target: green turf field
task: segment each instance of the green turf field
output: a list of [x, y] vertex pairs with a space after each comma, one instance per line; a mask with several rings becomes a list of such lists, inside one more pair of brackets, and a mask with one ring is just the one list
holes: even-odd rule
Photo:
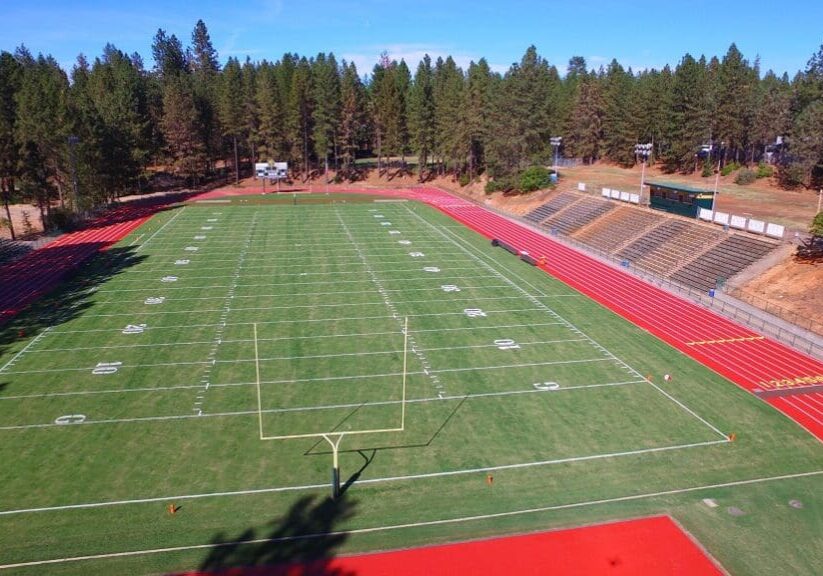
[[[672, 513], [733, 574], [816, 574], [823, 561], [823, 446], [810, 435], [761, 401], [562, 284], [426, 206], [407, 202], [255, 203], [237, 197], [230, 202], [191, 204], [162, 212], [84, 270], [54, 296], [1, 330], [0, 344], [0, 568], [26, 574], [154, 573], [266, 563], [566, 526], [659, 513]], [[343, 497], [327, 502], [333, 460], [329, 442], [339, 435]], [[213, 548], [210, 543], [275, 539]]]

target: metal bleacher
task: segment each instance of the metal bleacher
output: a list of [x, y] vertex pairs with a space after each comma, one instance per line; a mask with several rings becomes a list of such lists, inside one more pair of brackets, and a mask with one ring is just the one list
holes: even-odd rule
[[561, 192], [550, 200], [525, 215], [524, 218], [528, 221], [535, 223], [539, 223], [555, 214], [580, 199], [580, 196], [570, 192]]
[[733, 234], [709, 249], [671, 274], [671, 279], [685, 285], [704, 290], [708, 290], [716, 287], [721, 282], [734, 276], [778, 247], [777, 243], [740, 234]]
[[582, 242], [605, 252], [614, 253], [629, 242], [654, 226], [663, 222], [664, 216], [656, 212], [625, 206], [621, 206], [594, 222], [589, 226], [578, 231], [574, 236]]
[[583, 198], [571, 204], [561, 212], [556, 213], [542, 222], [541, 226], [548, 229], [560, 231], [562, 233], [568, 235], [588, 224], [594, 221], [615, 208], [615, 204], [607, 200], [595, 197], [583, 197]]

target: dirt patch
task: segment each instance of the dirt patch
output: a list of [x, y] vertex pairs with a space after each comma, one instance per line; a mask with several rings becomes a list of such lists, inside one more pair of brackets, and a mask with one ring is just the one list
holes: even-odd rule
[[[10, 210], [15, 233], [18, 239], [29, 238], [38, 234], [42, 233], [43, 230], [38, 207], [26, 204], [14, 204], [10, 206]], [[0, 238], [10, 239], [11, 235], [8, 226], [0, 225]], [[0, 206], [0, 218], [4, 223], [6, 218], [5, 210]]]

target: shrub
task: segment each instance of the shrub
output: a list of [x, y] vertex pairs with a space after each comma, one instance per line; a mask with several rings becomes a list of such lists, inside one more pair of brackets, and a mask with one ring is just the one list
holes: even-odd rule
[[748, 169], [742, 169], [737, 175], [735, 179], [735, 183], [739, 185], [745, 185], [753, 183], [757, 179], [757, 174], [755, 171]]
[[713, 163], [707, 159], [703, 164], [701, 176], [705, 178], [710, 177], [714, 172], [713, 167]]
[[774, 170], [772, 166], [761, 162], [758, 165], [756, 177], [759, 179], [764, 178], [772, 177], [774, 174]]
[[509, 177], [500, 176], [502, 177], [497, 177], [488, 181], [485, 187], [485, 193], [490, 194], [496, 192], [508, 192], [514, 189], [513, 183]]
[[551, 183], [550, 172], [547, 168], [540, 166], [533, 166], [528, 168], [520, 175], [519, 182], [519, 189], [525, 193], [534, 191], [543, 188], [549, 187]]
[[730, 162], [724, 166], [721, 170], [721, 176], [727, 176], [741, 167], [737, 162]]
[[461, 173], [458, 178], [458, 182], [461, 187], [464, 187], [468, 185], [471, 181], [470, 176], [466, 173]]
[[781, 167], [778, 173], [778, 176], [780, 184], [783, 188], [792, 189], [798, 188], [804, 185], [806, 174], [804, 168], [799, 164], [789, 164], [791, 165]]

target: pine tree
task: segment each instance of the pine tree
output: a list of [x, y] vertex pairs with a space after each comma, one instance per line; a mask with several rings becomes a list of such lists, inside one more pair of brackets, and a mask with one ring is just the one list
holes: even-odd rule
[[16, 119], [17, 113], [16, 94], [20, 90], [22, 71], [21, 66], [11, 53], [3, 51], [0, 55], [0, 193], [12, 240], [16, 238], [9, 207], [13, 195], [18, 174], [18, 164], [19, 146], [16, 136]]
[[603, 81], [603, 96], [604, 102], [603, 125], [603, 154], [613, 161], [627, 167], [634, 163], [634, 145], [639, 142], [639, 133], [636, 120], [637, 116], [635, 93], [635, 82], [631, 74], [627, 72], [613, 59], [608, 68]]
[[341, 89], [341, 112], [338, 135], [338, 139], [340, 143], [340, 152], [344, 170], [348, 172], [353, 168], [357, 152], [363, 142], [367, 140], [367, 99], [365, 87], [359, 77], [354, 63], [348, 64], [344, 61], [342, 66]]
[[220, 78], [218, 105], [219, 114], [223, 135], [231, 141], [235, 176], [235, 182], [239, 183], [240, 178], [239, 163], [238, 140], [242, 138], [246, 126], [244, 109], [245, 105], [242, 77], [242, 72], [239, 62], [236, 58], [229, 58]]
[[194, 96], [190, 79], [185, 76], [170, 77], [166, 82], [163, 95], [163, 110], [162, 129], [175, 170], [183, 176], [191, 179], [192, 183], [196, 185], [198, 178], [203, 175], [206, 163], [206, 153], [197, 122], [197, 114]]
[[433, 77], [433, 70], [430, 57], [427, 53], [418, 65], [410, 92], [409, 101], [409, 127], [412, 150], [417, 154], [419, 178], [422, 181], [427, 170], [430, 158], [435, 146], [435, 135], [436, 131]]
[[466, 126], [462, 123], [464, 98], [463, 94], [465, 79], [462, 70], [458, 67], [453, 59], [449, 56], [445, 61], [439, 58], [436, 64], [434, 76], [435, 132], [435, 149], [443, 161], [441, 165], [442, 169], [459, 172], [466, 160], [468, 153], [468, 139], [466, 135]]
[[717, 109], [716, 113], [717, 123], [717, 139], [724, 142], [724, 150], [727, 157], [731, 155], [737, 161], [742, 160], [742, 155], [748, 142], [748, 135], [751, 125], [752, 113], [751, 106], [752, 102], [753, 80], [751, 72], [747, 62], [733, 43], [729, 48], [721, 63], [719, 73]]
[[570, 153], [574, 156], [582, 158], [587, 164], [596, 160], [601, 156], [603, 129], [603, 120], [605, 109], [600, 81], [597, 75], [593, 72], [579, 76], [577, 91], [571, 115], [571, 128], [566, 145]]
[[259, 147], [258, 154], [262, 160], [273, 161], [286, 158], [285, 139], [285, 107], [276, 73], [276, 66], [264, 61], [259, 67], [255, 93], [258, 125], [256, 141]]
[[690, 172], [694, 170], [696, 153], [710, 135], [710, 125], [707, 107], [705, 84], [706, 80], [706, 70], [705, 61], [699, 62], [687, 53], [674, 72], [672, 87], [672, 102], [668, 112], [669, 119], [667, 123], [668, 132], [666, 136], [669, 146], [664, 159], [667, 169], [673, 171]]
[[291, 159], [301, 166], [305, 177], [309, 176], [310, 153], [312, 149], [311, 137], [312, 133], [312, 112], [313, 108], [311, 66], [308, 60], [304, 57], [299, 60], [294, 70], [291, 79], [289, 90], [286, 121], [289, 141], [291, 146], [290, 153]]
[[340, 74], [336, 60], [333, 54], [326, 55], [320, 52], [313, 62], [313, 71], [312, 96], [314, 104], [312, 112], [313, 134], [314, 151], [317, 158], [323, 161], [325, 170], [328, 170], [328, 160], [330, 155], [334, 155], [334, 164], [337, 165], [337, 142], [336, 138], [340, 121]]
[[469, 178], [472, 179], [485, 165], [488, 141], [492, 136], [490, 125], [492, 114], [492, 101], [493, 79], [491, 71], [486, 60], [482, 58], [477, 63], [471, 62], [467, 73], [463, 122], [468, 140], [468, 160]]

